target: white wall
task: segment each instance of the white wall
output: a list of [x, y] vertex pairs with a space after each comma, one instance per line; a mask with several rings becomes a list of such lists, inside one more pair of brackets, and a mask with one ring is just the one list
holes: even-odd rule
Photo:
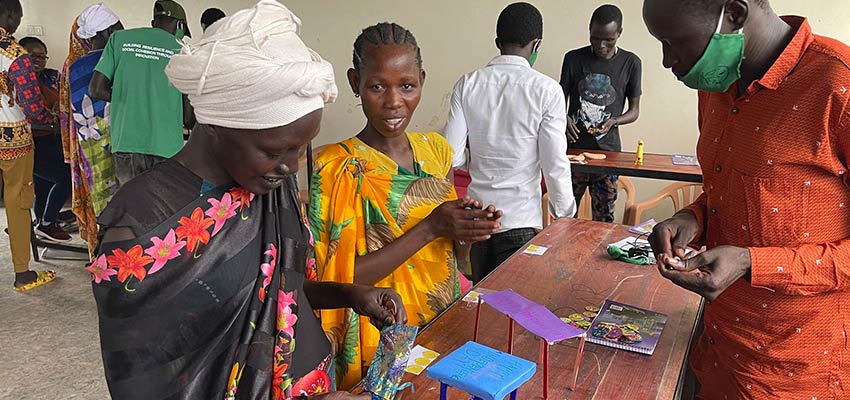
[[[339, 100], [325, 110], [323, 125], [317, 144], [339, 141], [356, 133], [363, 127], [365, 120], [348, 86], [345, 71], [351, 64], [352, 42], [363, 27], [382, 21], [394, 21], [411, 30], [419, 41], [428, 75], [421, 103], [412, 121], [410, 130], [441, 130], [448, 110], [447, 99], [454, 83], [459, 76], [488, 62], [497, 52], [493, 44], [496, 18], [503, 7], [512, 1], [502, 0], [358, 0], [283, 0], [303, 20], [302, 35], [305, 41], [334, 65], [341, 94]], [[624, 33], [620, 41], [622, 47], [638, 54], [643, 60], [643, 91], [639, 122], [620, 128], [624, 150], [634, 150], [638, 139], [646, 141], [646, 152], [667, 153], [693, 153], [697, 136], [695, 104], [696, 94], [677, 82], [671, 74], [661, 67], [661, 46], [646, 32], [641, 15], [642, 0], [621, 0], [616, 2], [624, 12]], [[606, 1], [570, 0], [532, 0], [544, 15], [544, 39], [536, 68], [558, 80], [563, 54], [568, 50], [586, 45], [588, 41], [588, 21], [593, 10]], [[50, 65], [59, 68], [67, 51], [69, 30], [74, 17], [93, 0], [23, 0], [25, 16], [17, 37], [25, 36], [27, 25], [38, 24], [44, 26], [44, 37], [50, 49]], [[843, 16], [850, 15], [850, 1], [811, 0], [804, 2], [796, 0], [771, 0], [778, 13], [807, 15], [816, 32], [850, 43], [850, 28]], [[126, 27], [149, 26], [153, 1], [131, 0], [104, 0], [121, 18]], [[182, 0], [194, 34], [200, 35], [199, 17], [205, 8], [215, 6], [229, 12], [254, 4], [252, 0]], [[638, 200], [649, 197], [668, 182], [638, 179], [635, 183], [638, 187]]]

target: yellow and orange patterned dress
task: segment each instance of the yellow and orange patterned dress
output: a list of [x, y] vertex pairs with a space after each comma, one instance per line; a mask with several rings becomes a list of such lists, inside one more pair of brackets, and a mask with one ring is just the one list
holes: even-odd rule
[[[314, 237], [318, 272], [321, 280], [350, 283], [354, 281], [355, 258], [380, 249], [402, 235], [429, 215], [432, 210], [444, 202], [457, 198], [453, 185], [446, 177], [451, 169], [452, 148], [438, 133], [407, 133], [414, 155], [414, 170], [410, 171], [398, 165], [386, 155], [370, 147], [355, 137], [327, 147], [317, 156], [311, 181], [310, 222]], [[402, 298], [411, 323], [424, 326], [459, 297], [460, 289], [453, 240], [440, 237], [421, 249], [374, 286], [394, 288]], [[372, 326], [367, 318], [359, 317], [350, 310], [321, 310], [322, 325], [334, 348], [337, 381], [341, 389], [350, 388], [359, 381], [373, 358], [379, 338], [379, 331]]]

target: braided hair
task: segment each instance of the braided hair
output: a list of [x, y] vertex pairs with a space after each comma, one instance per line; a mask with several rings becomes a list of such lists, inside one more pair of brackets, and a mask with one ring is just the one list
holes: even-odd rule
[[364, 47], [367, 43], [376, 46], [399, 45], [413, 47], [416, 51], [416, 62], [420, 69], [422, 68], [422, 62], [421, 51], [414, 36], [410, 31], [395, 23], [383, 22], [363, 29], [354, 42], [353, 59], [353, 65], [355, 70], [359, 71], [364, 62], [363, 57], [364, 51]]

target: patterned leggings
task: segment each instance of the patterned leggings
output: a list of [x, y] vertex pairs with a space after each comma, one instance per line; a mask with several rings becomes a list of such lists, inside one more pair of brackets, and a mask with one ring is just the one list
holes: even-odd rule
[[585, 190], [589, 188], [591, 200], [591, 205], [593, 220], [610, 223], [614, 222], [614, 217], [615, 205], [618, 193], [618, 176], [614, 175], [602, 175], [578, 173], [573, 172], [572, 179], [573, 191], [576, 197], [576, 202], [578, 207]]

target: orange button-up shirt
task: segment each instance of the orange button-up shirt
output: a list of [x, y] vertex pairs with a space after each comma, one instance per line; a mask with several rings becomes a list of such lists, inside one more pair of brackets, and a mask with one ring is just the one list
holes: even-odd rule
[[703, 171], [705, 192], [690, 208], [696, 215], [702, 229], [700, 240], [710, 248], [726, 244], [748, 248], [752, 259], [751, 282], [741, 278], [705, 308], [705, 331], [692, 351], [691, 364], [702, 385], [701, 395], [705, 400], [750, 398], [809, 399], [850, 399], [850, 357], [846, 335], [850, 324], [850, 181], [847, 174], [850, 152], [850, 47], [838, 41], [812, 34], [808, 21], [800, 17], [784, 17], [797, 34], [762, 79], [753, 83], [740, 98], [736, 84], [725, 93], [699, 93], [699, 138], [697, 152]]

